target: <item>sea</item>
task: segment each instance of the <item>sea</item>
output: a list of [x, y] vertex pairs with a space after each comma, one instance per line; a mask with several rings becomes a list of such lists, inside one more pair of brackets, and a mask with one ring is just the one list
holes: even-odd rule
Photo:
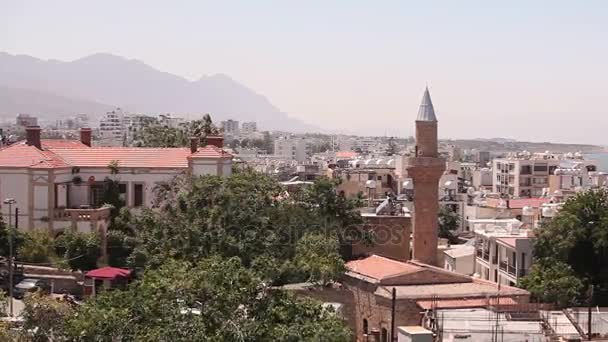
[[608, 152], [604, 152], [606, 153], [602, 153], [586, 154], [584, 157], [585, 159], [590, 160], [594, 160], [598, 162], [598, 171], [608, 172]]

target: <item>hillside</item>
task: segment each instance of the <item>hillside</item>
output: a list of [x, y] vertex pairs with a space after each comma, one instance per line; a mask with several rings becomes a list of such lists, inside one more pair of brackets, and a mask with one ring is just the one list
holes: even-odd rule
[[[206, 113], [211, 113], [216, 121], [231, 118], [237, 118], [241, 121], [257, 121], [259, 126], [264, 129], [298, 131], [315, 131], [317, 128], [290, 117], [271, 104], [268, 99], [225, 75], [220, 74], [203, 77], [196, 81], [190, 81], [184, 78], [154, 69], [140, 61], [107, 54], [96, 54], [70, 62], [51, 60], [47, 61], [28, 56], [0, 53], [0, 96], [7, 101], [0, 101], [0, 113], [9, 114], [25, 112], [46, 117], [59, 117], [68, 114], [87, 113], [94, 117], [98, 117], [106, 111], [107, 105], [99, 104], [110, 104], [124, 108], [128, 111], [155, 114], [168, 112], [193, 117]], [[35, 104], [27, 104], [29, 98]]]

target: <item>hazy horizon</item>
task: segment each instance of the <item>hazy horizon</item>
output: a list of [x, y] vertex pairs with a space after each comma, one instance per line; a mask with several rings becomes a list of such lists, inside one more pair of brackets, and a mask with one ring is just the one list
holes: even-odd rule
[[295, 4], [279, 1], [235, 2], [186, 1], [177, 4], [151, 1], [57, 2], [0, 0], [0, 51], [46, 59], [71, 61], [96, 53], [107, 53], [141, 61], [159, 70], [194, 80], [209, 74], [225, 74], [266, 97], [283, 112], [324, 129], [368, 135], [410, 136], [423, 89], [428, 84], [440, 124], [440, 137], [445, 138], [485, 138], [500, 137], [531, 141], [608, 144], [603, 128], [608, 125], [608, 116], [604, 104], [608, 80], [608, 46], [603, 42], [608, 31], [608, 3], [600, 1], [574, 3], [563, 1], [518, 1], [496, 4], [478, 1], [373, 2], [345, 1], [325, 2], [317, 1]]

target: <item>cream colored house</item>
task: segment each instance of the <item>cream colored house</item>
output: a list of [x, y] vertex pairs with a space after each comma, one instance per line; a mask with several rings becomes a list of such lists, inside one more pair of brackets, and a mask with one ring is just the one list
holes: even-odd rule
[[[207, 137], [208, 146], [198, 147], [198, 139], [193, 139], [190, 148], [145, 148], [123, 147], [91, 147], [91, 129], [81, 129], [81, 140], [40, 140], [40, 127], [27, 127], [27, 139], [0, 149], [0, 199], [13, 198], [17, 202], [11, 207], [19, 207], [18, 223], [21, 230], [44, 229], [56, 233], [68, 228], [84, 231], [104, 231], [110, 211], [102, 206], [101, 199], [104, 178], [109, 177], [120, 182], [120, 192], [129, 208], [151, 207], [154, 187], [160, 182], [169, 181], [179, 174], [189, 173], [195, 175], [230, 175], [232, 170], [232, 156], [222, 150], [222, 137]], [[3, 204], [1, 210], [6, 222], [9, 208]]]

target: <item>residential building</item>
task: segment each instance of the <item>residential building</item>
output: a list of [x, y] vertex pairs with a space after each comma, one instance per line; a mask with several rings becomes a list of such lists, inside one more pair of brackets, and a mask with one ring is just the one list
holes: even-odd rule
[[505, 285], [513, 286], [517, 285], [520, 278], [526, 276], [532, 263], [533, 245], [534, 236], [532, 230], [527, 228], [522, 228], [522, 222], [516, 219], [500, 219], [494, 220], [490, 219], [469, 220], [469, 224], [472, 226], [476, 241], [476, 258], [475, 273], [482, 279]]
[[[91, 129], [80, 129], [80, 140], [40, 139], [40, 127], [27, 127], [27, 140], [15, 143], [0, 150], [0, 198], [14, 198], [19, 209], [19, 228], [25, 230], [40, 228], [56, 233], [66, 229], [76, 229], [80, 231], [102, 231], [108, 221], [110, 211], [103, 207], [102, 198], [106, 178], [119, 182], [120, 190], [128, 208], [152, 207], [155, 187], [158, 183], [172, 180], [175, 176], [187, 173], [195, 175], [230, 175], [232, 168], [232, 156], [223, 150], [221, 137], [207, 137], [208, 146], [198, 147], [198, 139], [193, 139], [190, 148], [95, 147], [91, 143]], [[8, 214], [8, 206], [2, 206], [2, 212], [5, 218]]]
[[99, 129], [100, 144], [107, 146], [122, 146], [126, 143], [127, 133], [127, 124], [125, 116], [122, 109], [118, 108], [110, 112], [107, 112], [104, 117], [100, 120]]
[[38, 125], [38, 118], [34, 116], [32, 116], [28, 114], [19, 114], [16, 118], [16, 125], [19, 126], [23, 127], [36, 126]]
[[238, 135], [240, 130], [239, 123], [239, 121], [238, 121], [230, 119], [229, 120], [223, 121], [221, 123], [221, 128], [223, 129], [223, 133], [227, 135]]
[[474, 238], [465, 244], [457, 245], [453, 245], [449, 248], [443, 251], [444, 255], [444, 268], [447, 270], [466, 275], [474, 275], [475, 270], [476, 259]]
[[[354, 317], [348, 320], [353, 321], [357, 341], [365, 341], [378, 333], [381, 341], [390, 341], [390, 328], [394, 316], [396, 326], [420, 325], [428, 310], [447, 308], [483, 308], [495, 303], [495, 297], [499, 294], [503, 304], [524, 304], [529, 302], [529, 295], [527, 291], [509, 286], [498, 287], [493, 283], [414, 261], [403, 262], [375, 255], [363, 259], [346, 262], [346, 272], [343, 283], [344, 287], [352, 293], [351, 303], [344, 304], [353, 308]], [[395, 316], [392, 315], [392, 301], [393, 291], [395, 291]]]
[[241, 133], [247, 135], [247, 134], [251, 134], [255, 132], [257, 132], [257, 123], [255, 122], [243, 122], [242, 125]]
[[493, 191], [513, 198], [519, 198], [540, 197], [544, 195], [548, 195], [549, 181], [549, 176], [554, 174], [555, 170], [559, 168], [569, 168], [577, 164], [584, 169], [584, 172], [590, 172], [597, 171], [597, 167], [594, 161], [586, 161], [581, 158], [573, 158], [574, 156], [564, 156], [547, 153], [539, 153], [533, 154], [525, 152], [523, 153], [513, 154], [505, 158], [494, 159], [492, 168], [493, 174]]
[[274, 155], [278, 156], [286, 160], [294, 160], [300, 163], [306, 162], [307, 158], [307, 144], [305, 139], [300, 137], [290, 137], [282, 136], [275, 139], [274, 146]]

